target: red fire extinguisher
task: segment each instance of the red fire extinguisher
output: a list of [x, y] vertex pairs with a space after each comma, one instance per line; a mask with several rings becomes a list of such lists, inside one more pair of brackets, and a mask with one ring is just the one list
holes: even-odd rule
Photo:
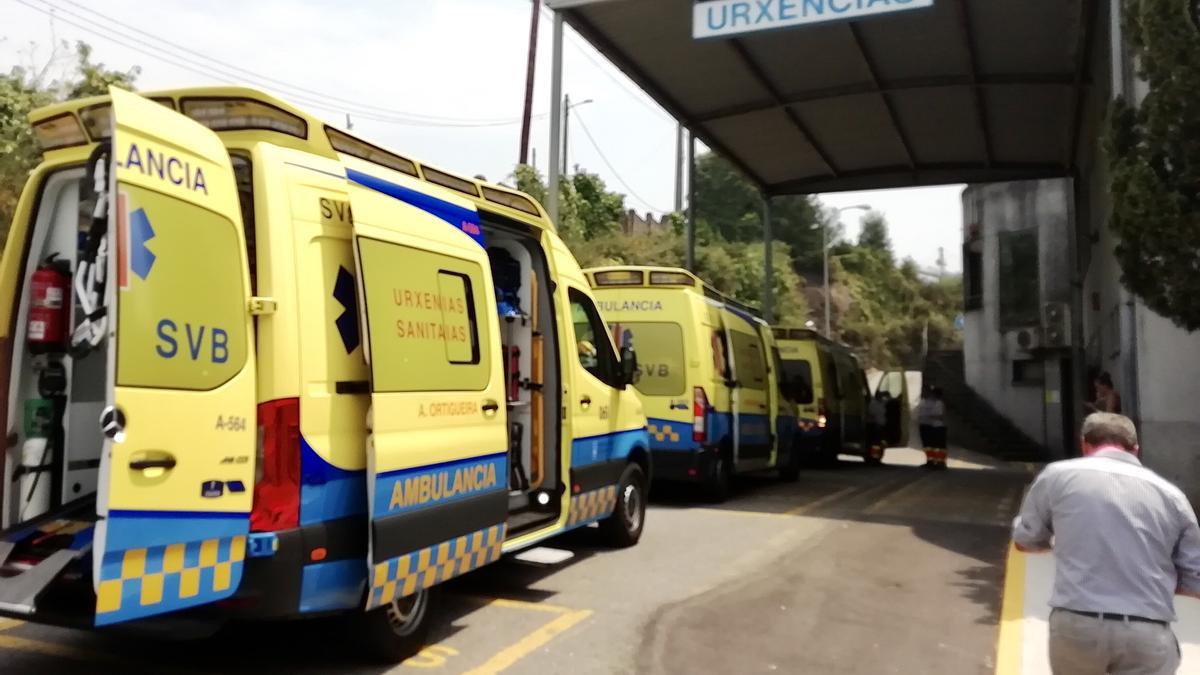
[[44, 353], [62, 351], [65, 347], [69, 314], [70, 281], [68, 262], [56, 259], [56, 254], [42, 261], [32, 275], [31, 284], [31, 299], [27, 327], [27, 341], [33, 353]]

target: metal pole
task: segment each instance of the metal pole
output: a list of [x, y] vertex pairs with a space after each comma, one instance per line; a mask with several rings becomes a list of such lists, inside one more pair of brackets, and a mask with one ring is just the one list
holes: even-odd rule
[[686, 227], [686, 250], [685, 265], [688, 271], [695, 272], [696, 222], [696, 195], [695, 172], [696, 162], [695, 158], [696, 140], [689, 130], [688, 149], [688, 209]]
[[569, 176], [568, 164], [569, 144], [569, 126], [570, 104], [569, 94], [565, 94], [563, 101], [563, 115], [562, 138], [562, 161], [561, 172], [564, 177]]
[[682, 124], [677, 124], [676, 152], [675, 167], [675, 194], [674, 209], [676, 213], [682, 213], [683, 207], [683, 175], [684, 153], [684, 129]]
[[550, 134], [546, 208], [550, 219], [556, 226], [558, 225], [560, 152], [561, 146], [560, 125], [562, 118], [561, 104], [562, 100], [562, 66], [563, 18], [561, 12], [555, 11], [553, 19], [552, 44]]
[[773, 236], [771, 218], [771, 197], [764, 193], [762, 197], [763, 204], [762, 211], [764, 246], [764, 261], [765, 265], [763, 287], [763, 317], [768, 324], [773, 323], [774, 283], [773, 257], [772, 252]]
[[822, 230], [823, 269], [824, 285], [824, 305], [825, 333], [826, 337], [831, 338], [831, 301], [830, 288], [829, 263], [828, 223], [825, 223]]
[[541, 4], [541, 0], [532, 0], [531, 24], [527, 66], [525, 94], [520, 141], [519, 163], [523, 165], [528, 163], [529, 140], [535, 75], [536, 54], [538, 37], [538, 27]]

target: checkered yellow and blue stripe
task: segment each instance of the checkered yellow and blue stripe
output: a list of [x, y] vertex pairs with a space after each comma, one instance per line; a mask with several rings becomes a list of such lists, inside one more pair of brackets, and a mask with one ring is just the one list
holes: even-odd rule
[[669, 423], [661, 422], [657, 424], [652, 422], [647, 424], [647, 429], [650, 435], [656, 440], [662, 442], [664, 441], [677, 442], [681, 441], [681, 436], [675, 426]]
[[96, 625], [105, 625], [190, 607], [228, 597], [236, 590], [241, 578], [247, 537], [239, 535], [189, 542], [113, 551], [104, 555], [97, 586]]
[[571, 499], [567, 526], [570, 527], [590, 522], [607, 516], [612, 513], [616, 505], [617, 489], [616, 484], [607, 486], [572, 496]]
[[371, 587], [367, 597], [367, 609], [372, 609], [386, 604], [397, 598], [404, 597], [496, 561], [500, 558], [506, 528], [506, 524], [499, 524], [394, 558], [376, 563], [371, 570]]

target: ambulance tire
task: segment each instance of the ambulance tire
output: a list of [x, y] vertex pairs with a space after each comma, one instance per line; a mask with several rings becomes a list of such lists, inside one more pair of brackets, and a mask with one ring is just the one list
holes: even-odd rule
[[413, 595], [396, 600], [383, 607], [358, 615], [358, 620], [352, 628], [352, 636], [362, 645], [365, 655], [373, 661], [384, 663], [399, 663], [415, 655], [426, 645], [439, 590], [435, 587], [419, 591]]
[[731, 491], [733, 468], [731, 459], [728, 452], [722, 450], [715, 455], [710, 467], [710, 473], [706, 480], [705, 491], [708, 500], [713, 503], [722, 503], [728, 498]]
[[610, 516], [599, 523], [599, 527], [602, 537], [613, 547], [626, 548], [637, 544], [643, 531], [647, 499], [646, 478], [641, 466], [631, 462], [623, 471], [618, 488], [616, 505], [614, 511]]

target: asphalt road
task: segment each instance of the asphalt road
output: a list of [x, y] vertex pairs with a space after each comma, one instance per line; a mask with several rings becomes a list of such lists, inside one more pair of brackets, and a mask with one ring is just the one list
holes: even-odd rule
[[902, 673], [982, 675], [993, 671], [1008, 523], [1031, 474], [1026, 467], [953, 461], [951, 472], [925, 472], [915, 451], [894, 448], [883, 467], [869, 468], [849, 460], [834, 468], [806, 471], [798, 483], [786, 484], [765, 477], [743, 480], [734, 498], [719, 506], [703, 505], [681, 490], [659, 490], [640, 545], [617, 552], [600, 547], [591, 531], [574, 532], [550, 544], [576, 553], [571, 561], [549, 569], [506, 560], [448, 585], [432, 644], [419, 656], [391, 669], [358, 662], [337, 625], [327, 621], [238, 628], [199, 642], [164, 642], [85, 633], [0, 620], [0, 673], [89, 673], [458, 673], [781, 673], [849, 674]]

